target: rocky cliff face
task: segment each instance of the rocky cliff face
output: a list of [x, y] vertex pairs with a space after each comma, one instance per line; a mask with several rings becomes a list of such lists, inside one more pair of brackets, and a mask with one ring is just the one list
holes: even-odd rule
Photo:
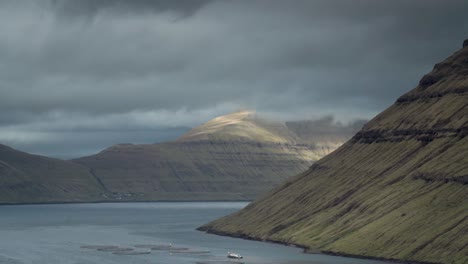
[[276, 186], [287, 178], [306, 169], [315, 161], [334, 150], [353, 134], [344, 131], [341, 138], [333, 138], [328, 141], [300, 141], [298, 136], [283, 123], [268, 121], [257, 117], [252, 111], [241, 111], [213, 119], [202, 125], [193, 129], [176, 141], [161, 144], [141, 145], [116, 145], [96, 155], [73, 160], [76, 162], [90, 168], [92, 172], [102, 183], [106, 190], [103, 196], [110, 199], [137, 200], [241, 200], [251, 199]]
[[417, 87], [399, 98], [393, 105], [373, 119], [349, 141], [336, 151], [317, 162], [308, 169], [239, 212], [205, 225], [200, 229], [215, 233], [296, 244], [312, 249], [330, 253], [436, 263], [468, 263], [468, 63], [468, 46], [462, 49], [444, 61], [435, 65], [433, 71], [423, 77]]

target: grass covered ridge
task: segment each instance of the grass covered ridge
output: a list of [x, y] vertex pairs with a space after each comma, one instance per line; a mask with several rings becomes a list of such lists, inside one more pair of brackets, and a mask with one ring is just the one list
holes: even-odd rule
[[468, 87], [468, 47], [465, 47], [443, 62], [435, 66], [433, 71], [424, 77], [418, 86], [372, 120], [353, 138], [337, 150], [314, 164], [305, 172], [295, 177], [239, 212], [212, 222], [200, 228], [209, 232], [296, 244], [329, 253], [423, 262], [461, 264], [468, 263], [468, 91], [462, 87]]

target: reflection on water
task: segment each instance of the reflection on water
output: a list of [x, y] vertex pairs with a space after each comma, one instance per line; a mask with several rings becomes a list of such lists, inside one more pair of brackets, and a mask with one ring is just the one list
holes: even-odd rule
[[[59, 263], [64, 264], [119, 263], [150, 264], [154, 263], [179, 264], [218, 264], [245, 263], [261, 264], [265, 263], [294, 264], [381, 264], [385, 262], [319, 255], [302, 254], [300, 249], [273, 244], [211, 235], [193, 230], [198, 226], [224, 215], [231, 213], [245, 206], [244, 202], [169, 202], [165, 203], [129, 203], [95, 204], [42, 205], [0, 206], [0, 264], [44, 264]], [[245, 258], [241, 260], [231, 260], [226, 257], [228, 251], [240, 253]]]

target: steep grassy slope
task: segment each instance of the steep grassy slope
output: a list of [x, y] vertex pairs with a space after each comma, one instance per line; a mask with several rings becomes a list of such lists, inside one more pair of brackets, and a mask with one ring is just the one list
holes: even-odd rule
[[423, 77], [416, 88], [399, 98], [396, 103], [373, 119], [348, 142], [336, 151], [317, 162], [303, 173], [289, 180], [284, 184], [239, 212], [208, 224], [199, 229], [214, 233], [292, 243], [325, 252], [392, 259], [440, 263], [468, 263], [468, 44], [466, 40], [463, 48], [441, 63], [435, 65], [434, 70]]
[[192, 130], [176, 141], [162, 144], [136, 145], [127, 144], [114, 146], [96, 155], [78, 159], [74, 161], [92, 169], [93, 174], [101, 181], [106, 190], [106, 196], [112, 199], [133, 200], [185, 200], [189, 199], [222, 200], [251, 199], [276, 186], [287, 178], [307, 169], [312, 163], [330, 152], [343, 143], [350, 134], [342, 133], [341, 139], [334, 138], [329, 140], [321, 139], [319, 148], [310, 140], [310, 144], [298, 143], [299, 137], [290, 130], [284, 123], [272, 122], [257, 118], [253, 112], [241, 111], [216, 118]]
[[78, 164], [70, 162], [36, 155], [32, 155], [18, 151], [4, 145], [0, 145], [0, 203], [21, 203], [58, 202], [91, 201], [100, 199], [99, 194], [103, 192], [97, 180], [90, 174], [88, 169]]

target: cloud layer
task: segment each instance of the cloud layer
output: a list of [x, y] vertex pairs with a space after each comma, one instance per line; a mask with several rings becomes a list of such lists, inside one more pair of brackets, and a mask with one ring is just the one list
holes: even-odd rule
[[[203, 0], [163, 1], [84, 0], [26, 1], [10, 1], [0, 2], [0, 142], [31, 151], [57, 156], [73, 156], [72, 152], [89, 154], [107, 144], [126, 142], [155, 142], [163, 140], [216, 116], [241, 108], [256, 109], [259, 113], [291, 120], [318, 118], [328, 114], [343, 120], [371, 117], [392, 103], [397, 97], [415, 86], [421, 76], [435, 64], [459, 48], [468, 31], [468, 3], [464, 1], [377, 1], [373, 0], [339, 1], [207, 1]], [[54, 143], [56, 138], [62, 138], [59, 143]]]

